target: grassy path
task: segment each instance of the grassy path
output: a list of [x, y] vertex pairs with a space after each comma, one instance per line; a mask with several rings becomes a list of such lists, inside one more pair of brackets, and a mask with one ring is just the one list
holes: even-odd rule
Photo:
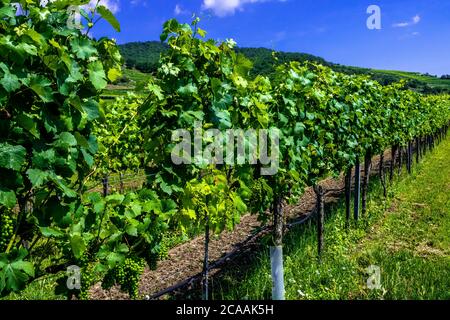
[[[316, 231], [314, 223], [299, 227], [288, 234], [285, 239], [285, 282], [287, 299], [450, 299], [450, 138], [446, 138], [432, 153], [428, 153], [419, 165], [415, 165], [411, 176], [404, 175], [394, 180], [389, 190], [388, 200], [383, 198], [379, 182], [373, 178], [367, 216], [347, 231], [344, 226], [344, 208], [341, 202], [332, 207], [327, 208], [327, 219], [325, 227], [325, 251], [321, 265], [317, 261], [317, 248]], [[270, 263], [268, 253], [266, 252], [256, 257], [250, 267], [227, 271], [213, 285], [213, 298], [218, 299], [271, 299]], [[378, 289], [368, 289], [367, 281], [372, 273], [368, 273], [368, 266], [380, 270], [380, 285]]]

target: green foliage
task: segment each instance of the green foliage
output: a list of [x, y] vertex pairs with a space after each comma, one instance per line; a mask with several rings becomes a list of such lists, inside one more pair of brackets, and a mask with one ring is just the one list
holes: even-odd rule
[[0, 292], [7, 291], [18, 291], [24, 288], [30, 277], [34, 277], [34, 265], [30, 262], [24, 261], [24, 259], [28, 254], [27, 250], [23, 249], [15, 250], [9, 253], [0, 253]]
[[138, 107], [143, 103], [143, 99], [130, 92], [128, 95], [118, 98], [113, 102], [104, 102], [101, 104], [102, 110], [102, 117], [98, 119], [97, 124], [94, 129], [95, 136], [98, 137], [99, 151], [96, 157], [95, 162], [99, 169], [101, 175], [122, 172], [128, 170], [135, 170], [143, 167], [143, 155], [142, 146], [144, 141], [140, 133]]
[[120, 29], [120, 24], [116, 18], [113, 14], [106, 6], [102, 5], [101, 5], [97, 7], [98, 14], [99, 13], [100, 14], [102, 18], [106, 20], [117, 32], [120, 32], [121, 28]]
[[[42, 237], [53, 238], [57, 241], [64, 238], [63, 250], [71, 251], [76, 258], [88, 247], [76, 226], [80, 219], [74, 210], [81, 201], [75, 199], [82, 191], [83, 180], [90, 170], [97, 147], [96, 139], [91, 133], [93, 120], [99, 116], [98, 95], [108, 82], [107, 76], [121, 69], [121, 57], [115, 44], [108, 39], [92, 40], [79, 29], [68, 27], [69, 14], [66, 7], [75, 3], [66, 1], [50, 2], [43, 8], [38, 1], [19, 1], [21, 11], [10, 1], [3, 1], [0, 5], [0, 50], [2, 57], [0, 68], [0, 157], [0, 210], [2, 218], [2, 241], [9, 241], [7, 248], [2, 242], [0, 275], [1, 279], [0, 295], [21, 289], [33, 275], [33, 252], [26, 253], [23, 240], [32, 240], [36, 242]], [[64, 230], [69, 224], [73, 227], [69, 234], [62, 235], [55, 230]], [[11, 236], [10, 224], [17, 226]], [[87, 15], [88, 22], [94, 18], [94, 9], [91, 16]], [[36, 234], [29, 234], [30, 230], [42, 230]], [[19, 214], [8, 215], [9, 209]], [[86, 0], [74, 4], [87, 4]]]
[[10, 169], [16, 171], [20, 171], [20, 170], [25, 162], [26, 149], [21, 146], [14, 146], [3, 142], [0, 146], [0, 167], [7, 169]]
[[[148, 164], [147, 173], [150, 177], [147, 186], [157, 191], [161, 197], [168, 199], [175, 205], [174, 210], [178, 213], [170, 223], [183, 229], [194, 225], [203, 226], [206, 218], [211, 228], [218, 233], [226, 227], [230, 228], [238, 221], [240, 214], [247, 210], [242, 193], [249, 188], [244, 181], [251, 177], [250, 168], [217, 166], [210, 164], [193, 164], [186, 166], [174, 165], [171, 159], [171, 153], [173, 145], [172, 131], [180, 128], [193, 129], [196, 122], [201, 122], [203, 128], [214, 127], [226, 129], [244, 121], [256, 126], [267, 125], [267, 115], [263, 113], [263, 104], [245, 95], [247, 84], [240, 72], [237, 55], [234, 51], [232, 42], [217, 44], [212, 40], [204, 41], [196, 35], [200, 33], [195, 20], [192, 25], [180, 24], [174, 19], [165, 23], [161, 38], [167, 41], [169, 49], [162, 55], [157, 73], [150, 81], [148, 87], [150, 94], [140, 109], [141, 128], [144, 135], [145, 164]], [[257, 109], [251, 109], [256, 102], [262, 105]], [[241, 65], [247, 63], [240, 58]]]

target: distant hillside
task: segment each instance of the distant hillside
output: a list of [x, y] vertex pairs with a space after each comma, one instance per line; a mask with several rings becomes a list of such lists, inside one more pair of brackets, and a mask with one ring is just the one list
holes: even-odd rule
[[[271, 76], [277, 65], [290, 61], [313, 61], [330, 67], [336, 71], [348, 74], [361, 74], [368, 75], [375, 80], [384, 85], [399, 81], [402, 79], [408, 80], [408, 87], [413, 90], [423, 93], [429, 94], [440, 93], [450, 93], [450, 77], [439, 78], [431, 75], [410, 72], [379, 70], [341, 65], [326, 61], [325, 59], [312, 55], [303, 53], [283, 52], [277, 52], [277, 61], [273, 60], [272, 50], [264, 48], [237, 48], [236, 51], [243, 54], [253, 62], [253, 68], [251, 72], [251, 76], [262, 75]], [[125, 44], [119, 46], [127, 69], [134, 69], [144, 73], [152, 73], [156, 71], [160, 54], [168, 49], [166, 45], [157, 41], [150, 41], [148, 42], [134, 42]]]
[[140, 71], [145, 73], [149, 73], [154, 72], [157, 68], [158, 61], [161, 53], [167, 49], [166, 45], [160, 42], [156, 41], [150, 41], [148, 42], [133, 42], [122, 45], [119, 46], [121, 53], [124, 58], [127, 68], [136, 69]]
[[278, 52], [276, 55], [278, 60], [276, 64], [273, 58], [273, 51], [269, 49], [265, 48], [237, 48], [236, 51], [243, 54], [253, 62], [253, 68], [251, 72], [252, 76], [261, 75], [269, 75], [274, 72], [275, 65], [279, 65], [291, 61], [295, 61], [302, 62], [309, 61], [319, 63], [323, 65], [331, 66], [331, 64], [324, 59], [313, 55], [302, 53]]

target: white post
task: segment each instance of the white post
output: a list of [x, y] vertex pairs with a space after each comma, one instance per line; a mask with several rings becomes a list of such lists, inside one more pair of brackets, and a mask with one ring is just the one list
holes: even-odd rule
[[282, 246], [275, 246], [270, 248], [271, 267], [272, 275], [272, 281], [273, 285], [272, 292], [272, 296], [273, 300], [285, 300], [284, 276], [283, 263], [283, 257]]

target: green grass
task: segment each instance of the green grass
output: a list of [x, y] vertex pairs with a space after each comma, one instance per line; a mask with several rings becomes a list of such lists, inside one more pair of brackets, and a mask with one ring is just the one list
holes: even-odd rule
[[123, 71], [123, 75], [127, 77], [129, 79], [137, 83], [138, 82], [147, 81], [149, 80], [151, 76], [150, 75], [139, 71], [134, 69], [126, 69], [126, 67]]
[[124, 68], [122, 71], [123, 77], [127, 79], [127, 81], [122, 83], [118, 83], [114, 85], [108, 85], [106, 89], [103, 90], [102, 94], [102, 98], [106, 100], [111, 100], [121, 96], [125, 95], [129, 92], [142, 93], [145, 86], [152, 76], [134, 69], [128, 69]]
[[61, 273], [54, 275], [43, 277], [34, 281], [27, 286], [22, 292], [18, 293], [12, 293], [0, 299], [1, 300], [67, 300], [66, 295], [59, 295], [55, 293], [55, 291], [58, 285], [58, 280], [62, 281], [65, 276], [65, 272], [61, 272]]
[[[412, 175], [395, 178], [386, 200], [382, 196], [381, 187], [377, 179], [372, 179], [368, 211], [368, 215], [361, 220], [358, 225], [345, 230], [344, 209], [342, 202], [327, 208], [327, 218], [325, 228], [325, 251], [320, 265], [317, 259], [316, 227], [313, 222], [293, 229], [284, 239], [286, 299], [450, 299], [450, 164], [450, 139], [447, 138], [442, 144], [424, 158], [421, 164], [415, 166]], [[213, 299], [271, 299], [270, 262], [268, 252], [262, 252], [254, 257], [250, 266], [228, 270], [213, 283]], [[366, 270], [371, 264], [381, 268], [381, 290], [368, 290], [366, 283], [369, 276]]]

